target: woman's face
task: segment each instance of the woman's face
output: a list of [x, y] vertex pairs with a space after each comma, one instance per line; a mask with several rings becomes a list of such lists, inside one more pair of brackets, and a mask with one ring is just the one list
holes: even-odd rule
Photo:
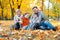
[[29, 16], [31, 15], [27, 14], [23, 17], [28, 18], [29, 18]]

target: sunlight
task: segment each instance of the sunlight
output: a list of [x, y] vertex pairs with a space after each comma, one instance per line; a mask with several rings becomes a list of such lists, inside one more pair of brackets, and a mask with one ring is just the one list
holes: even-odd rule
[[46, 7], [47, 10], [49, 8], [47, 7], [52, 8], [52, 4], [53, 3], [49, 2], [49, 0], [46, 0], [44, 3], [44, 4]]

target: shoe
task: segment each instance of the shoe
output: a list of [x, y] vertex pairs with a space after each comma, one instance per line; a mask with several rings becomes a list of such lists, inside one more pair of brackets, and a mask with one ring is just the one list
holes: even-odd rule
[[52, 30], [55, 31], [59, 28], [57, 27], [56, 27]]

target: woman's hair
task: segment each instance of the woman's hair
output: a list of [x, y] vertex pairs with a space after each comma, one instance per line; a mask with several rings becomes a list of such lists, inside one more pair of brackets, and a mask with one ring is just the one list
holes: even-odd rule
[[23, 15], [23, 17], [27, 14], [29, 13], [27, 12], [26, 11]]

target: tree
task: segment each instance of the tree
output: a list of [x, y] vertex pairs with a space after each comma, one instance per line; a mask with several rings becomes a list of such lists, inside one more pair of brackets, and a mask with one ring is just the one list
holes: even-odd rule
[[2, 9], [2, 20], [3, 18], [3, 13], [4, 5], [2, 5], [3, 1], [1, 0], [0, 0], [0, 4]]

